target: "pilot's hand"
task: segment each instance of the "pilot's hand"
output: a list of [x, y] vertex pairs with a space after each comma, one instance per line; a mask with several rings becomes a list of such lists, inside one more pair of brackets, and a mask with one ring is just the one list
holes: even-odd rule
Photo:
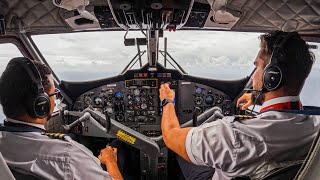
[[161, 84], [159, 91], [160, 93], [160, 100], [162, 101], [164, 99], [169, 99], [174, 100], [175, 96], [175, 92], [174, 91], [170, 89], [169, 84], [165, 83], [166, 84]]
[[113, 163], [117, 163], [117, 148], [114, 148], [110, 146], [106, 146], [106, 148], [101, 150], [99, 155], [98, 158], [102, 164], [106, 164], [105, 165]]
[[240, 104], [245, 104], [243, 105], [242, 105], [241, 109], [244, 110], [245, 110], [250, 106], [253, 104], [252, 99], [252, 94], [250, 93], [244, 93], [237, 101], [237, 106], [238, 108]]

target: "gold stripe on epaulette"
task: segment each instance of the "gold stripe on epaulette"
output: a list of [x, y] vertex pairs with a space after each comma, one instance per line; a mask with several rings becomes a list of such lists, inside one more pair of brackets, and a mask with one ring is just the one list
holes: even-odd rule
[[60, 134], [59, 137], [60, 139], [64, 139], [65, 135], [66, 134]]
[[235, 115], [234, 118], [234, 120], [240, 120], [253, 119], [254, 117], [255, 116], [241, 115]]
[[45, 135], [51, 138], [58, 139], [64, 139], [65, 138], [65, 134], [57, 133], [43, 133], [43, 135]]

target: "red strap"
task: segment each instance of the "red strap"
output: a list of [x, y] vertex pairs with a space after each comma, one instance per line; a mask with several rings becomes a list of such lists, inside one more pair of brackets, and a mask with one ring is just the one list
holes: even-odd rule
[[295, 101], [297, 102], [288, 102], [275, 104], [268, 106], [265, 107], [260, 110], [260, 114], [261, 113], [268, 110], [302, 110], [303, 108], [302, 103], [299, 101]]

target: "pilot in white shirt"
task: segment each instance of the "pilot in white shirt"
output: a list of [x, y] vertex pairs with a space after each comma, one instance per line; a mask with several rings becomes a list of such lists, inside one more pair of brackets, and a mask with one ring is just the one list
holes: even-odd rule
[[256, 68], [251, 78], [254, 91], [250, 94], [245, 94], [237, 101], [246, 103], [245, 107], [255, 104], [262, 105], [261, 113], [255, 117], [246, 119], [239, 116], [224, 117], [213, 122], [203, 124], [198, 127], [188, 128], [181, 128], [175, 110], [173, 102], [175, 94], [170, 88], [168, 84], [161, 85], [160, 92], [160, 99], [168, 103], [163, 107], [162, 126], [162, 132], [165, 144], [186, 161], [178, 158], [182, 171], [186, 179], [212, 179], [216, 180], [229, 179], [236, 177], [249, 177], [253, 179], [259, 179], [264, 177], [273, 170], [299, 163], [306, 157], [314, 138], [320, 127], [320, 117], [303, 113], [299, 95], [311, 70], [314, 57], [304, 40], [295, 32], [288, 33], [279, 31], [274, 31], [260, 36], [260, 50], [254, 62]]

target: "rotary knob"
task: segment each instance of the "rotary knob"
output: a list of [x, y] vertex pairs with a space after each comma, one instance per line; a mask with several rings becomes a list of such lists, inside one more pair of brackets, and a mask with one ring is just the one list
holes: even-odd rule
[[148, 104], [143, 103], [141, 105], [141, 109], [145, 110], [145, 108], [146, 110], [148, 106], [146, 105]]
[[205, 103], [209, 105], [213, 104], [214, 100], [214, 97], [212, 95], [208, 95], [207, 97], [206, 95], [205, 102]]
[[200, 105], [203, 103], [203, 98], [199, 96], [198, 95], [195, 99], [195, 104]]

